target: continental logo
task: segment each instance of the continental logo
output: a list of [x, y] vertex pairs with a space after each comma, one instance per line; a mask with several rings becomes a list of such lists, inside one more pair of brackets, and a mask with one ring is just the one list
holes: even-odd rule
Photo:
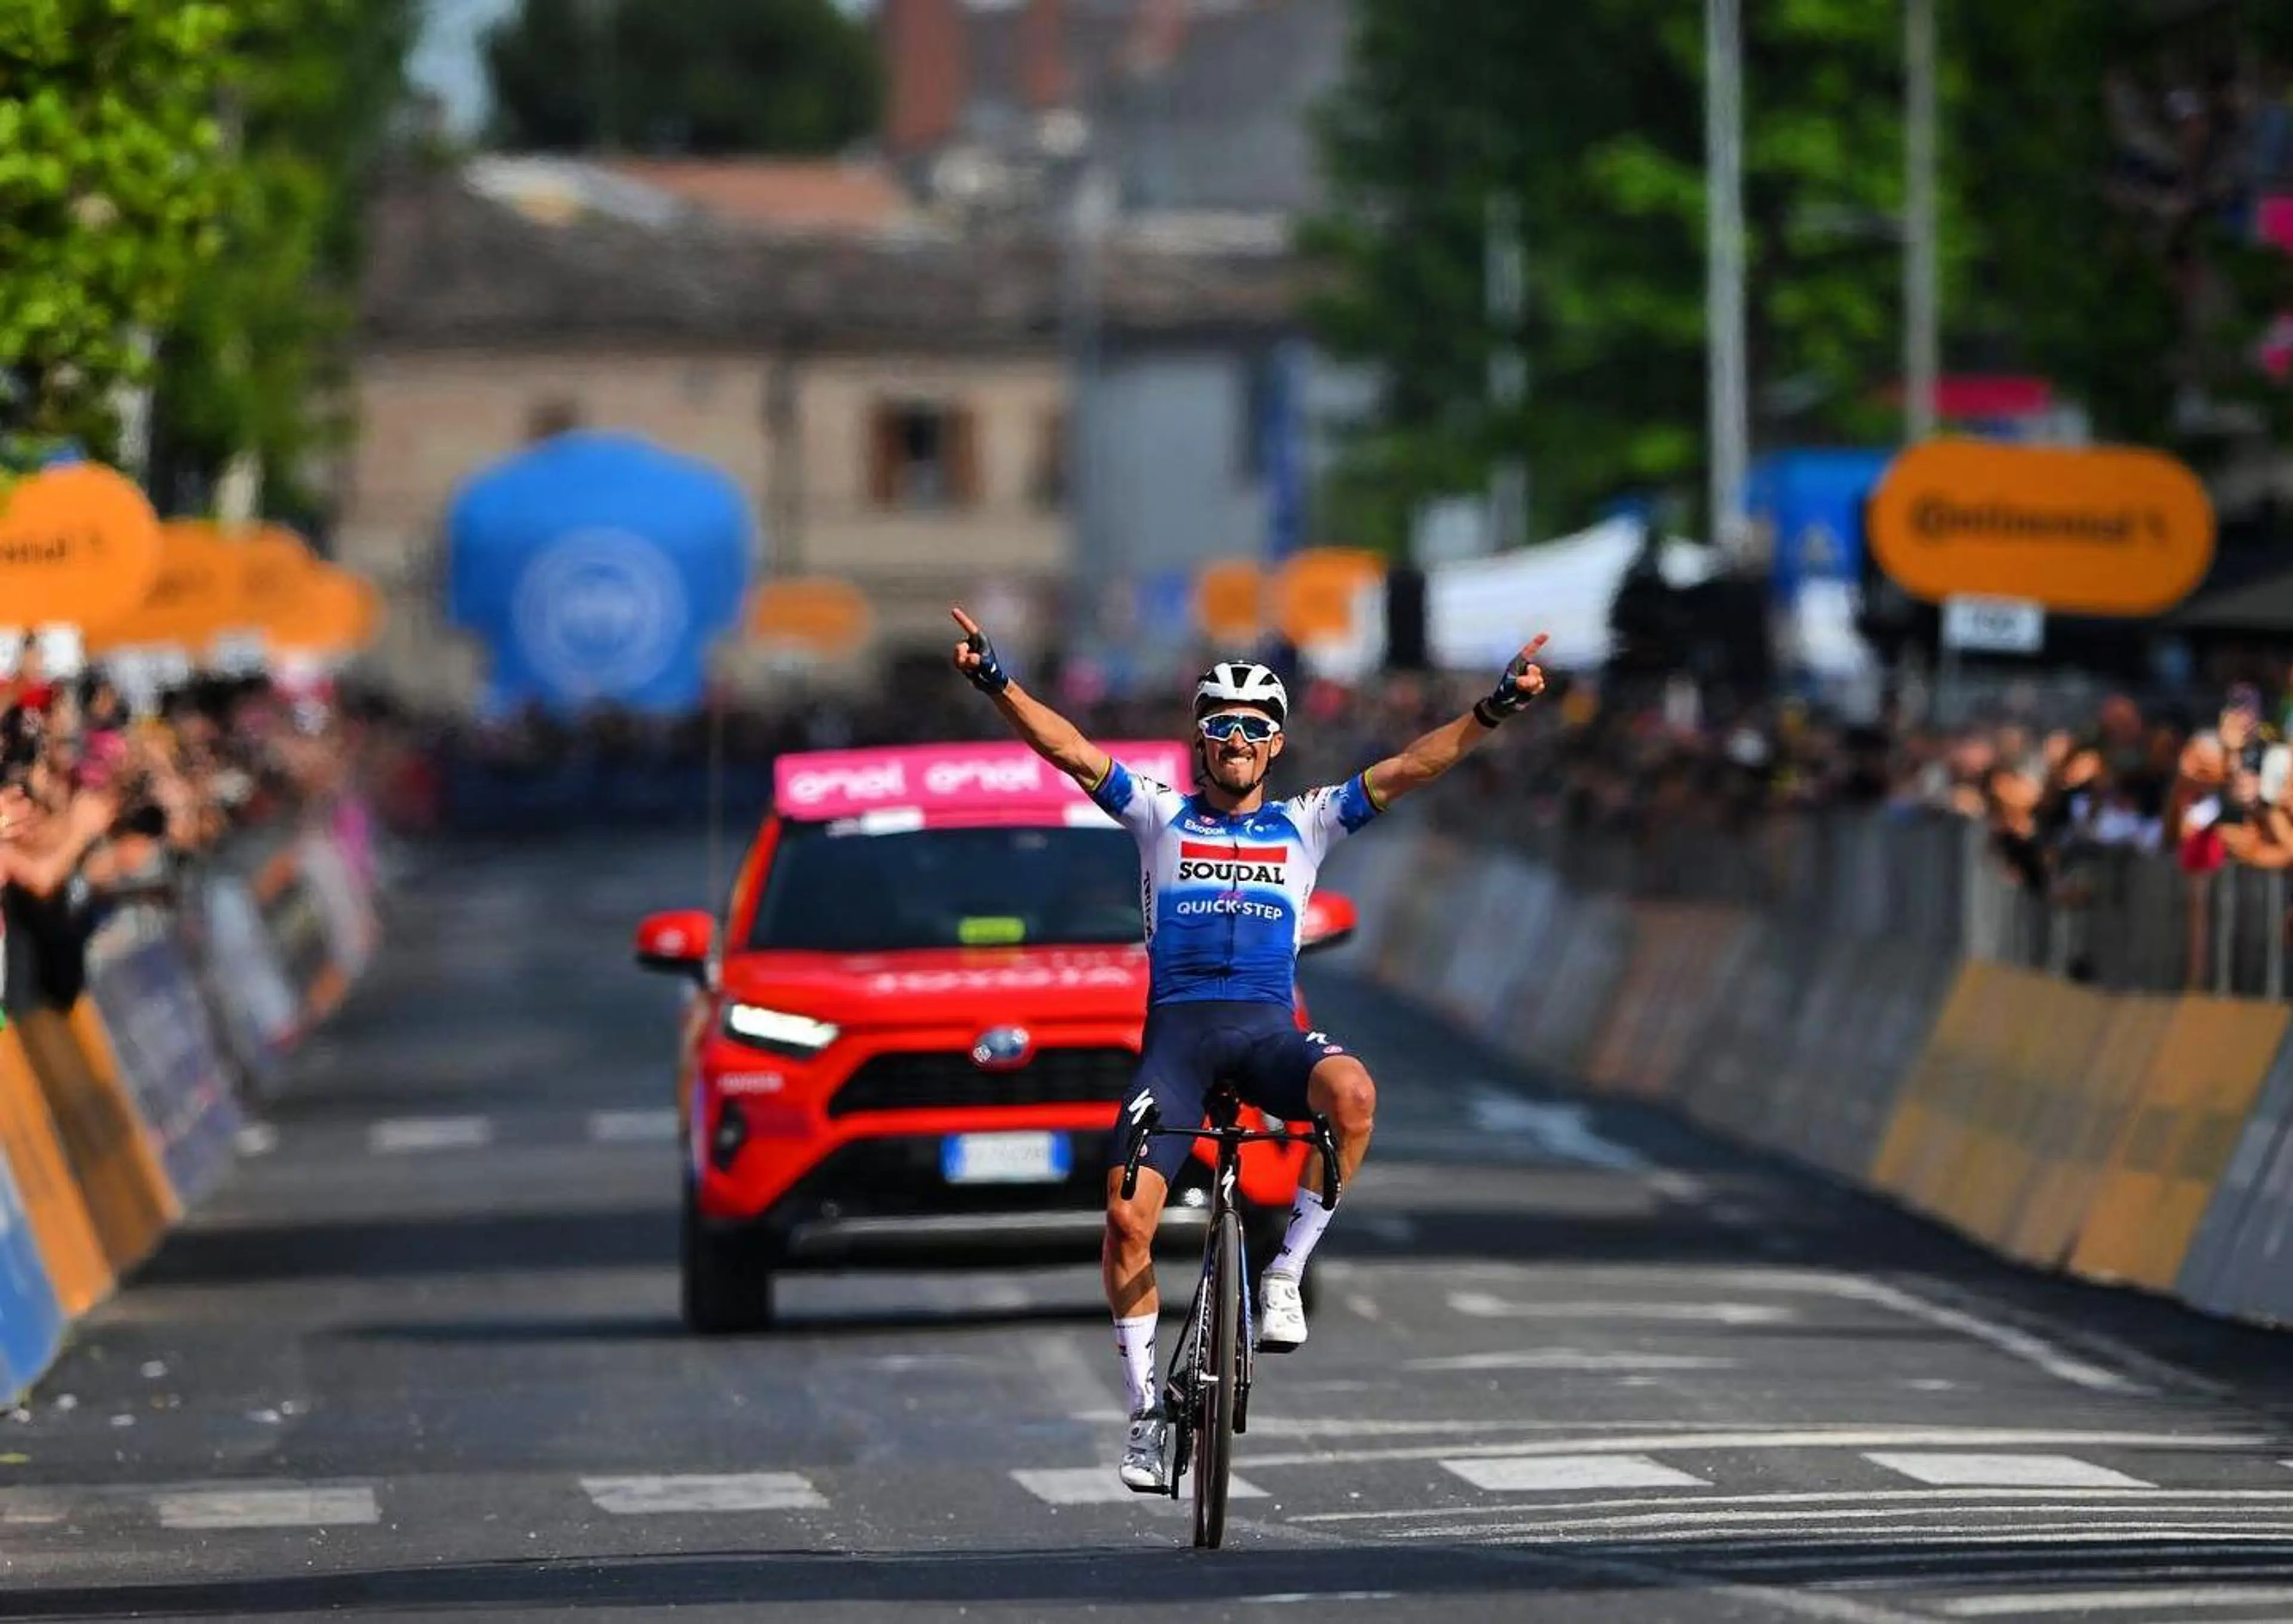
[[1870, 498], [1868, 514], [1871, 556], [1890, 578], [1912, 596], [1938, 604], [1957, 595], [2018, 599], [2058, 613], [2134, 618], [2157, 616], [2175, 607], [2203, 579], [2213, 556], [2216, 519], [2207, 492], [2190, 469], [2159, 452], [2127, 448], [2062, 448], [1945, 439], [1916, 446], [1895, 459]]
[[1288, 852], [1286, 845], [1240, 847], [1181, 841], [1176, 877], [1179, 882], [1210, 882], [1226, 885], [1251, 885], [1279, 886], [1284, 885]]
[[0, 535], [0, 568], [11, 569], [69, 565], [84, 555], [93, 562], [100, 564], [105, 544], [101, 533], [88, 531], [29, 535]]
[[2166, 516], [2155, 511], [2023, 507], [2003, 502], [1976, 506], [1962, 505], [1943, 494], [1916, 501], [1910, 513], [1913, 530], [1921, 541], [1932, 545], [1965, 537], [1981, 542], [2002, 538], [2046, 540], [2126, 545], [2145, 541], [2153, 545], [2171, 545], [2171, 534]]

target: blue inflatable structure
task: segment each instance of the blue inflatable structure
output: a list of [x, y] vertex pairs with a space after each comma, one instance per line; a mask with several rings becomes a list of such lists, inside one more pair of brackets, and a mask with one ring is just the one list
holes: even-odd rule
[[562, 715], [604, 704], [656, 714], [689, 712], [703, 702], [708, 649], [740, 617], [749, 577], [750, 511], [740, 489], [718, 469], [627, 435], [578, 430], [539, 443], [473, 477], [458, 494], [449, 513], [448, 619], [484, 641], [493, 654], [488, 699], [499, 711], [535, 703]]

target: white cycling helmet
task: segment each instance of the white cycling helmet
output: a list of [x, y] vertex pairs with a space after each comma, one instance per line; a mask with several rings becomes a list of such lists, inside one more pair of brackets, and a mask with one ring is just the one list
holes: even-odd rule
[[1193, 710], [1197, 720], [1211, 711], [1233, 705], [1249, 705], [1266, 709], [1278, 723], [1286, 722], [1287, 695], [1284, 683], [1273, 671], [1255, 662], [1222, 660], [1204, 672], [1197, 683]]

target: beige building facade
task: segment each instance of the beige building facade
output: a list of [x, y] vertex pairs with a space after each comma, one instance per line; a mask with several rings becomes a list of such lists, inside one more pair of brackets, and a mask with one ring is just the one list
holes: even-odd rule
[[[353, 389], [360, 431], [338, 490], [335, 552], [387, 593], [393, 615], [370, 674], [423, 705], [461, 710], [483, 689], [482, 651], [444, 624], [448, 513], [462, 484], [559, 424], [627, 432], [717, 467], [749, 497], [757, 578], [831, 576], [859, 589], [871, 607], [871, 635], [847, 656], [806, 667], [836, 684], [872, 681], [895, 654], [944, 646], [951, 598], [975, 604], [1022, 657], [1057, 637], [1075, 582], [1073, 482], [1072, 271], [1065, 244], [1020, 228], [984, 233], [895, 219], [865, 232], [792, 233], [734, 224], [617, 175], [587, 193], [556, 170], [539, 196], [529, 171], [504, 182], [498, 168], [404, 176], [385, 190], [375, 214]], [[1287, 255], [1250, 248], [1113, 242], [1099, 253], [1094, 273], [1096, 331], [1111, 353], [1138, 343], [1256, 343], [1289, 327], [1298, 292]], [[778, 651], [726, 648], [719, 667], [741, 687], [778, 680], [786, 664]]]
[[[831, 576], [858, 586], [873, 608], [875, 634], [848, 659], [820, 667], [828, 681], [855, 680], [891, 650], [938, 641], [951, 597], [1022, 610], [1027, 621], [1010, 629], [1023, 643], [1038, 637], [1065, 581], [1066, 542], [1062, 501], [1065, 371], [1054, 356], [824, 355], [788, 361], [767, 355], [626, 350], [579, 352], [396, 351], [363, 356], [356, 381], [360, 432], [335, 538], [341, 562], [380, 584], [392, 602], [391, 629], [372, 660], [376, 675], [423, 703], [462, 709], [482, 684], [482, 651], [443, 624], [447, 513], [461, 484], [530, 442], [538, 421], [562, 413], [589, 427], [628, 432], [717, 467], [750, 497], [756, 577]], [[770, 651], [725, 649], [722, 667], [735, 681], [766, 681]]]

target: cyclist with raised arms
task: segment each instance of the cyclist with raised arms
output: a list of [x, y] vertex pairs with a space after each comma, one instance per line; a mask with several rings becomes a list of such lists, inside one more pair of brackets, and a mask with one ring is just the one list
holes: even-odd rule
[[[1212, 1080], [1229, 1077], [1244, 1102], [1287, 1122], [1325, 1115], [1337, 1141], [1342, 1181], [1352, 1180], [1371, 1139], [1376, 1089], [1365, 1066], [1325, 1034], [1298, 1030], [1294, 999], [1299, 934], [1318, 867], [1334, 844], [1410, 793], [1431, 783], [1544, 690], [1540, 635], [1519, 650], [1488, 697], [1344, 782], [1274, 803], [1265, 799], [1265, 780], [1284, 744], [1288, 695], [1276, 673], [1251, 661], [1220, 661], [1200, 676], [1194, 699], [1199, 788], [1191, 795], [1126, 769], [1007, 675], [982, 629], [959, 607], [955, 668], [993, 700], [1017, 734], [1130, 830], [1141, 852], [1151, 990], [1138, 1070], [1113, 1138], [1102, 1269], [1126, 1377], [1130, 1417], [1121, 1481], [1138, 1492], [1168, 1491], [1168, 1423], [1157, 1388], [1155, 1338], [1160, 1306], [1151, 1249], [1169, 1186], [1189, 1151], [1185, 1139], [1153, 1140], [1131, 1199], [1120, 1192], [1130, 1124], [1151, 1100], [1166, 1124], [1200, 1124]], [[1308, 1335], [1298, 1281], [1332, 1215], [1321, 1203], [1319, 1155], [1306, 1167], [1282, 1247], [1261, 1275], [1260, 1347], [1270, 1353], [1294, 1350]]]

